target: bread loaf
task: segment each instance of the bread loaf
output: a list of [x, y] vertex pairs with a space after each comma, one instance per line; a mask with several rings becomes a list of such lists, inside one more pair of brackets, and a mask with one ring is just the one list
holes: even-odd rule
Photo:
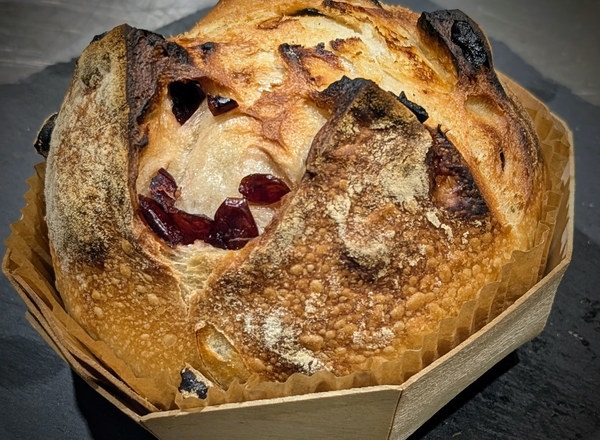
[[545, 178], [539, 143], [529, 117], [495, 73], [489, 44], [478, 25], [459, 10], [419, 14], [374, 0], [253, 2], [245, 0], [221, 0], [197, 25], [184, 34], [168, 38], [124, 25], [94, 39], [79, 58], [70, 88], [40, 147], [48, 157], [45, 189], [49, 237], [58, 287], [68, 313], [95, 339], [106, 345], [138, 376], [165, 386], [167, 408], [179, 393], [203, 398], [211, 387], [222, 389], [255, 376], [265, 381], [285, 381], [294, 373], [312, 374], [324, 369], [342, 377], [394, 359], [417, 346], [423, 335], [437, 330], [442, 319], [458, 315], [463, 304], [476, 296], [482, 287], [498, 280], [514, 252], [530, 250], [541, 214]]

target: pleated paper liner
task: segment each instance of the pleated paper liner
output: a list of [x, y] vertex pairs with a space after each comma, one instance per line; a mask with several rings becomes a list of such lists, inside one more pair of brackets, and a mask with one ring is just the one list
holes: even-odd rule
[[[442, 320], [435, 332], [415, 336], [410, 348], [394, 361], [373, 361], [367, 370], [339, 378], [328, 372], [319, 372], [311, 376], [296, 374], [283, 383], [263, 382], [252, 376], [244, 383], [233, 383], [227, 391], [210, 389], [207, 399], [183, 398], [176, 392], [177, 384], [160, 387], [156, 383], [166, 383], [164, 379], [138, 378], [103, 342], [93, 340], [65, 311], [59, 294], [54, 287], [54, 275], [44, 219], [44, 164], [36, 165], [36, 172], [28, 181], [30, 189], [25, 195], [26, 203], [20, 220], [12, 225], [12, 233], [6, 243], [8, 249], [3, 262], [3, 270], [27, 305], [32, 324], [81, 377], [121, 408], [137, 415], [175, 408], [187, 410], [213, 405], [379, 385], [399, 385], [443, 355], [454, 349], [505, 310], [565, 258], [565, 248], [568, 238], [569, 206], [572, 171], [572, 138], [567, 126], [557, 118], [539, 101], [507, 77], [501, 76], [502, 80], [519, 98], [532, 118], [542, 143], [544, 159], [548, 167], [548, 187], [544, 212], [537, 229], [535, 246], [528, 252], [514, 252], [511, 262], [503, 268], [501, 279], [485, 286], [463, 305], [458, 315]], [[532, 271], [531, 267], [540, 267], [539, 273]], [[173, 403], [172, 395], [178, 396]]]

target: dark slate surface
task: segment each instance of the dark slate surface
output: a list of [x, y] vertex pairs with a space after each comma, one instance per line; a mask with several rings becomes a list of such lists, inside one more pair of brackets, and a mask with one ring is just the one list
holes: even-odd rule
[[[410, 439], [528, 439], [551, 440], [600, 438], [600, 267], [600, 238], [592, 235], [598, 226], [600, 151], [600, 108], [580, 99], [564, 87], [549, 80], [516, 55], [502, 42], [492, 40], [497, 67], [514, 78], [548, 104], [552, 110], [566, 120], [573, 131], [576, 147], [577, 195], [573, 261], [558, 291], [551, 315], [543, 333], [508, 356], [453, 400], [413, 435]], [[24, 319], [25, 306], [3, 276], [0, 280], [0, 392], [0, 439], [148, 439], [153, 437], [117, 410], [71, 372]], [[38, 126], [48, 114], [58, 109], [74, 67], [71, 62], [54, 65], [16, 84], [0, 86], [0, 238], [9, 236], [9, 223], [18, 219], [26, 188], [25, 179], [32, 174], [32, 166], [40, 160], [31, 147]], [[202, 15], [202, 11], [159, 31], [169, 34], [185, 29]], [[412, 8], [433, 9], [432, 3], [415, 1], [403, 2]]]

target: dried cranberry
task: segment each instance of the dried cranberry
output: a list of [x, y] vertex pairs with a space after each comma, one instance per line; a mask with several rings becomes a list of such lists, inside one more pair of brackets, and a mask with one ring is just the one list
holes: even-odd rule
[[162, 239], [171, 246], [182, 244], [185, 245], [190, 244], [197, 240], [207, 241], [213, 222], [213, 221], [207, 217], [190, 214], [175, 208], [167, 211], [156, 201], [151, 198], [140, 195], [139, 198], [140, 202], [139, 209], [141, 214], [148, 225], [158, 237]]
[[174, 246], [183, 242], [183, 235], [181, 231], [174, 222], [170, 214], [157, 202], [151, 198], [139, 194], [139, 210], [142, 216], [152, 231], [169, 245]]
[[[216, 211], [214, 220], [202, 215], [194, 215], [178, 209], [173, 205], [179, 196], [179, 192], [175, 179], [162, 167], [150, 181], [150, 198], [139, 194], [139, 206], [138, 211], [152, 231], [170, 246], [190, 244], [197, 240], [201, 240], [214, 246], [224, 249], [241, 249], [251, 239], [258, 236], [258, 229], [248, 205], [248, 201], [244, 198], [227, 198]], [[280, 180], [272, 176], [275, 182]], [[273, 189], [269, 193], [276, 193]], [[275, 186], [276, 182], [270, 185]]]
[[460, 152], [442, 130], [439, 125], [436, 130], [431, 128], [432, 145], [428, 153], [426, 162], [429, 168], [430, 178], [430, 192], [434, 201], [440, 206], [445, 208], [455, 215], [464, 218], [481, 218], [489, 214], [489, 210], [486, 201], [479, 189], [467, 164]]
[[181, 243], [185, 245], [190, 244], [197, 240], [207, 241], [214, 221], [204, 215], [193, 215], [181, 210], [177, 210], [170, 215], [174, 223], [181, 233], [182, 238]]
[[238, 107], [238, 103], [233, 99], [220, 96], [208, 95], [207, 100], [208, 107], [212, 114], [215, 116], [221, 115]]
[[269, 205], [277, 202], [286, 194], [291, 191], [288, 185], [281, 179], [270, 174], [251, 174], [243, 178], [239, 186], [239, 192], [251, 203], [261, 205]]
[[198, 109], [205, 97], [205, 94], [201, 88], [200, 84], [194, 81], [176, 81], [167, 86], [172, 100], [172, 112], [179, 123], [183, 125], [196, 111]]
[[150, 191], [151, 197], [163, 207], [167, 211], [173, 208], [175, 202], [179, 195], [179, 193], [176, 182], [172, 175], [163, 168], [160, 168], [156, 174], [151, 180], [150, 185]]
[[245, 198], [226, 198], [224, 202], [220, 205], [215, 214], [213, 226], [209, 237], [207, 241], [214, 246], [226, 249], [231, 249], [235, 250], [240, 249], [251, 239], [258, 236], [258, 229]]

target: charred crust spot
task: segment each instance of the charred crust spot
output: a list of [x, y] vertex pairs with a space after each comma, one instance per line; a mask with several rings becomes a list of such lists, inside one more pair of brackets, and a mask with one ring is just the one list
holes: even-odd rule
[[336, 10], [343, 14], [347, 14], [352, 12], [353, 8], [350, 4], [343, 2], [339, 2], [331, 0], [327, 0], [323, 2], [323, 6]]
[[[324, 7], [327, 7], [338, 11], [343, 14], [351, 14], [355, 12], [366, 12], [367, 8], [360, 6], [354, 5], [349, 3], [331, 0], [327, 0], [322, 3]], [[382, 10], [384, 9], [382, 3], [377, 0], [369, 0], [373, 5]]]
[[315, 47], [315, 51], [318, 55], [322, 56], [326, 56], [331, 53], [325, 50], [325, 44], [322, 42], [316, 45], [318, 46]]
[[300, 63], [300, 53], [302, 49], [300, 45], [291, 45], [287, 43], [283, 43], [279, 46], [278, 50], [280, 54], [289, 64], [298, 66]]
[[345, 75], [340, 80], [333, 83], [319, 94], [319, 104], [323, 107], [341, 109], [345, 108], [353, 101], [360, 91], [366, 87], [371, 81], [361, 78], [351, 79]]
[[502, 170], [504, 171], [506, 163], [505, 153], [502, 149], [499, 154], [500, 158], [501, 166]]
[[480, 68], [482, 66], [490, 67], [490, 53], [482, 34], [478, 33], [468, 21], [463, 20], [459, 20], [454, 22], [451, 29], [451, 40], [460, 47], [465, 58], [475, 69]]
[[343, 2], [338, 2], [331, 0], [326, 0], [323, 2], [323, 6], [338, 9], [344, 11], [348, 10], [349, 5]]
[[311, 75], [310, 70], [305, 63], [310, 63], [310, 59], [317, 59], [334, 68], [339, 68], [341, 67], [339, 58], [332, 52], [325, 49], [325, 43], [320, 43], [311, 48], [306, 48], [300, 45], [293, 45], [286, 43], [284, 43], [279, 46], [278, 51], [291, 70], [298, 72], [311, 81], [316, 80]]
[[433, 141], [432, 146], [427, 155], [427, 163], [430, 174], [430, 193], [434, 203], [446, 209], [454, 215], [464, 218], [480, 218], [486, 216], [489, 212], [487, 205], [474, 180], [471, 171], [460, 153], [439, 126], [431, 132]]
[[198, 379], [192, 370], [187, 368], [180, 371], [181, 380], [180, 384], [178, 388], [179, 392], [192, 394], [200, 399], [206, 399], [208, 391], [208, 387], [202, 380]]
[[405, 92], [401, 92], [399, 96], [398, 95], [398, 100], [410, 110], [417, 118], [419, 122], [424, 123], [429, 117], [427, 111], [421, 106], [409, 100], [406, 96]]
[[336, 39], [329, 42], [329, 44], [332, 50], [340, 52], [348, 49], [352, 49], [352, 45], [359, 43], [361, 43], [361, 39], [358, 37], [350, 37], [345, 39], [341, 38]]
[[147, 146], [149, 142], [149, 138], [147, 133], [144, 133], [139, 139], [138, 144], [137, 142], [138, 148], [142, 149]]
[[[359, 95], [361, 91], [372, 82], [362, 78], [351, 79], [344, 75], [341, 79], [331, 84], [324, 90], [315, 96], [315, 101], [318, 106], [333, 112], [330, 118], [330, 124], [341, 119], [354, 99]], [[309, 151], [306, 162], [307, 165], [306, 170], [308, 176], [313, 178], [317, 174], [315, 165], [319, 160], [320, 157], [326, 153], [323, 149], [327, 143], [321, 137], [327, 135], [323, 129], [315, 138]]]
[[352, 108], [351, 111], [356, 121], [360, 126], [367, 127], [373, 125], [373, 122], [379, 120], [383, 118], [389, 114], [390, 106], [383, 102], [379, 101], [375, 101], [368, 107], [357, 106]]
[[342, 47], [346, 40], [344, 39], [339, 39], [340, 38], [330, 41], [330, 45], [332, 48], [332, 49], [337, 51], [341, 50]]
[[318, 16], [322, 16], [325, 15], [321, 13], [318, 9], [312, 8], [305, 8], [291, 14], [289, 15], [294, 17], [305, 16], [310, 16], [314, 17]]
[[190, 64], [190, 58], [186, 49], [174, 42], [166, 40], [162, 35], [146, 31], [141, 31], [147, 35], [143, 37], [146, 41], [146, 44], [150, 47], [156, 50], [156, 54], [170, 59], [171, 60], [181, 64]]
[[[355, 78], [351, 79], [345, 75], [341, 79], [333, 83], [319, 94], [316, 99], [317, 105], [333, 110], [332, 121], [348, 112], [352, 112], [355, 122], [362, 126], [370, 126], [374, 120], [381, 120], [394, 117], [394, 95], [383, 91], [377, 84], [370, 80], [362, 78]], [[382, 93], [393, 99], [382, 99]]]
[[439, 10], [432, 12], [423, 12], [419, 18], [417, 26], [424, 34], [448, 50], [459, 75], [464, 75], [471, 78], [481, 73], [493, 73], [491, 50], [486, 38], [477, 24], [460, 10]]
[[103, 33], [95, 35], [92, 39], [91, 42], [92, 43], [102, 40], [108, 33], [109, 32], [103, 32]]
[[44, 122], [38, 133], [34, 146], [37, 152], [45, 158], [47, 158], [50, 148], [51, 137], [55, 126], [55, 122], [58, 115], [58, 113], [54, 113], [47, 118]]
[[217, 43], [213, 42], [206, 42], [198, 46], [198, 48], [202, 53], [204, 55], [208, 55], [216, 51], [217, 47]]
[[161, 85], [161, 79], [166, 76], [174, 77], [188, 75], [191, 68], [191, 63], [189, 55], [185, 49], [173, 42], [169, 42], [161, 35], [147, 31], [128, 27], [126, 36], [127, 64], [128, 71], [126, 87], [127, 93], [127, 102], [130, 109], [129, 132], [131, 133], [130, 142], [134, 148], [141, 148], [146, 134], [142, 124], [144, 118], [151, 107], [152, 99], [159, 95], [158, 89]]

